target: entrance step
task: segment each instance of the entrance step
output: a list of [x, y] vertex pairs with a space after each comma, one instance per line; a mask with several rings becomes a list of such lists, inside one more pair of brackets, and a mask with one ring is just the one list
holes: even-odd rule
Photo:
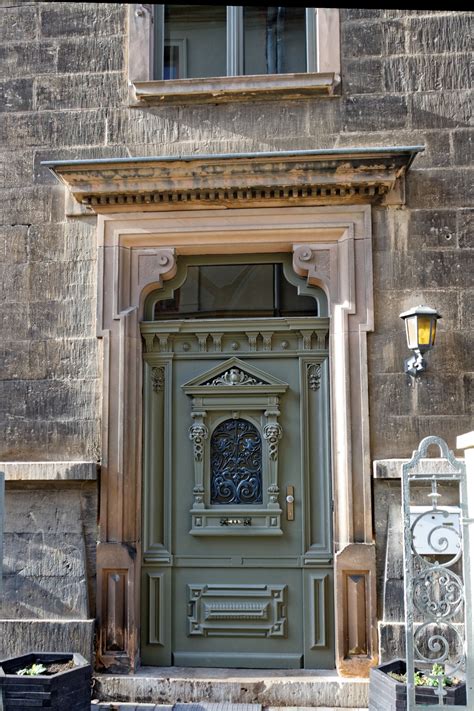
[[[173, 706], [168, 705], [164, 705], [125, 703], [103, 704], [98, 702], [91, 705], [91, 711], [174, 711], [178, 708], [182, 711], [186, 711], [192, 708], [196, 711], [210, 711], [211, 706], [221, 709], [221, 711], [234, 711], [237, 709], [245, 708], [251, 711], [284, 711], [302, 711], [340, 711], [340, 708], [330, 707], [267, 707], [262, 708], [261, 705], [215, 704], [181, 704]], [[344, 711], [367, 711], [367, 709], [346, 709]]]
[[136, 711], [140, 710], [151, 711], [262, 711], [261, 705], [255, 704], [240, 704], [222, 703], [218, 704], [212, 703], [184, 704], [165, 705], [125, 703], [120, 703], [105, 704], [99, 703], [97, 706], [94, 702], [91, 706], [91, 711], [96, 711], [100, 709], [104, 711]]
[[[143, 667], [134, 675], [129, 676], [109, 674], [98, 674], [94, 676], [94, 697], [103, 704], [116, 704], [119, 711], [126, 702], [142, 709], [139, 704], [148, 704], [149, 709], [157, 708], [163, 711], [182, 711], [222, 711], [224, 706], [233, 707], [238, 711], [237, 706], [248, 707], [248, 711], [260, 711], [260, 706], [269, 711], [293, 711], [300, 709], [316, 708], [320, 711], [324, 709], [366, 709], [368, 705], [368, 679], [340, 678], [335, 671], [303, 670], [259, 670], [186, 668]], [[191, 710], [191, 703], [197, 708]]]

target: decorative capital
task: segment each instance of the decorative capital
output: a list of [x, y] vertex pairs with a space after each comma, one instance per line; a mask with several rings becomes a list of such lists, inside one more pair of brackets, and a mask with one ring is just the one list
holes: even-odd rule
[[263, 433], [264, 439], [267, 440], [269, 449], [269, 458], [274, 461], [278, 459], [278, 449], [279, 441], [282, 436], [282, 428], [280, 424], [276, 423], [271, 423], [264, 426]]
[[194, 454], [194, 459], [199, 462], [202, 461], [204, 442], [208, 437], [208, 430], [207, 426], [202, 423], [194, 423], [189, 429], [189, 439], [193, 442]]
[[151, 378], [153, 391], [157, 393], [162, 392], [164, 387], [165, 377], [165, 369], [162, 365], [158, 367], [153, 367], [151, 371]]
[[319, 390], [321, 382], [321, 364], [313, 364], [309, 363], [311, 364], [307, 364], [308, 386], [313, 392]]

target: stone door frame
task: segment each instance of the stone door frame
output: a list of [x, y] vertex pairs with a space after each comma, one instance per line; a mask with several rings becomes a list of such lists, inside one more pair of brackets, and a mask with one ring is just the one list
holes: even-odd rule
[[161, 212], [134, 212], [98, 214], [98, 336], [102, 339], [103, 363], [102, 461], [100, 491], [100, 538], [97, 550], [98, 666], [111, 672], [131, 672], [139, 665], [142, 442], [142, 347], [139, 325], [147, 295], [175, 276], [177, 261], [182, 254], [293, 253], [293, 270], [312, 285], [322, 286], [328, 297], [330, 321], [330, 348], [332, 467], [334, 501], [336, 660], [338, 672], [344, 675], [365, 675], [376, 660], [375, 554], [372, 528], [366, 333], [373, 330], [371, 219], [370, 204], [335, 206], [294, 206], [223, 209], [171, 209]]

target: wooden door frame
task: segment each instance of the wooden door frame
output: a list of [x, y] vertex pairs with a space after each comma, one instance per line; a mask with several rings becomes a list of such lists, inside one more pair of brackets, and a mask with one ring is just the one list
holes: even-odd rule
[[98, 664], [109, 671], [130, 672], [139, 665], [141, 522], [142, 392], [142, 346], [139, 328], [147, 295], [175, 276], [179, 255], [292, 252], [294, 272], [311, 284], [323, 288], [329, 300], [332, 461], [334, 504], [336, 647], [336, 665], [342, 675], [365, 675], [376, 660], [375, 554], [372, 525], [366, 333], [373, 329], [371, 218], [370, 205], [282, 207], [186, 210], [99, 214], [98, 219], [99, 260], [98, 265], [98, 334], [103, 344], [102, 463], [100, 501], [100, 539], [97, 550]]

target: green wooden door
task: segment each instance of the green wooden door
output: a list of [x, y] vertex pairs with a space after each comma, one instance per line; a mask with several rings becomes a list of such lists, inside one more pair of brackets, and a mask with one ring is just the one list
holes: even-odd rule
[[144, 381], [145, 409], [144, 450], [144, 523], [142, 591], [142, 663], [162, 665], [273, 668], [333, 668], [332, 562], [328, 414], [327, 318], [308, 317], [174, 320], [141, 325], [146, 345]]

